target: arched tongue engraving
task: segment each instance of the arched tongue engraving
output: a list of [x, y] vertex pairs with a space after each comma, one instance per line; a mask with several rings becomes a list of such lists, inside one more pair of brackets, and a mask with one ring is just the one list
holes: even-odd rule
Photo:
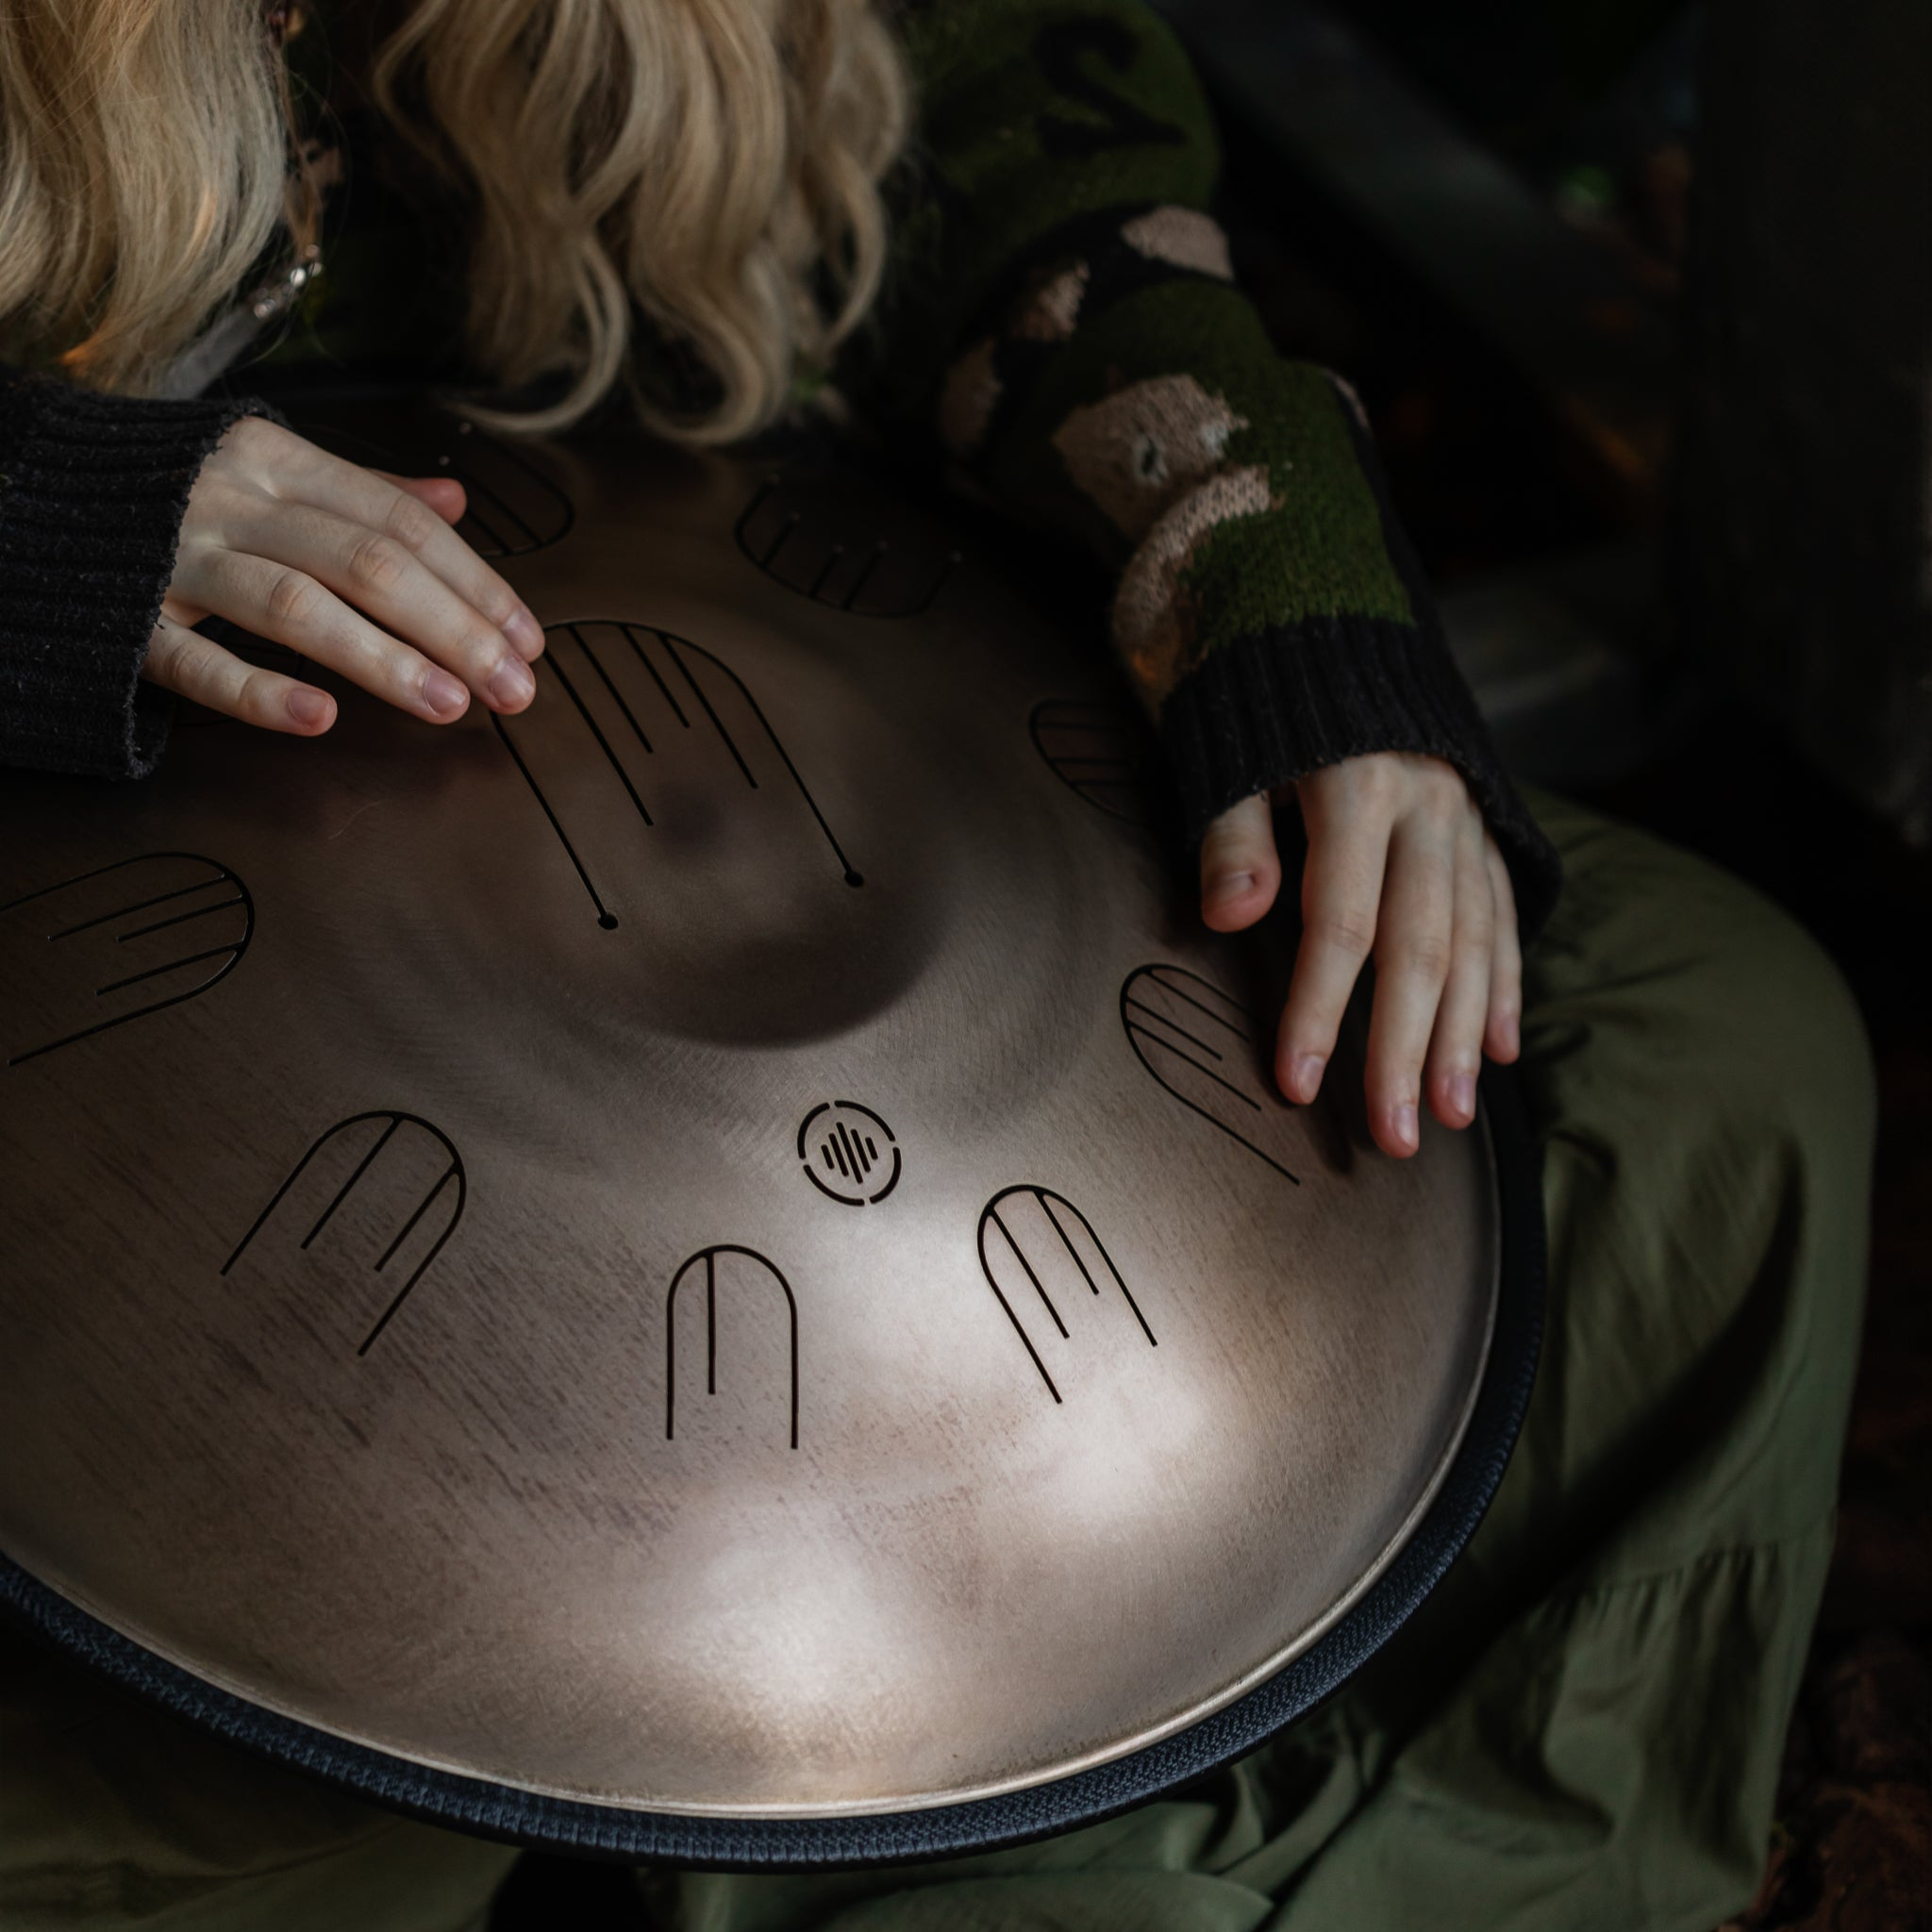
[[1158, 781], [1150, 732], [1145, 724], [1125, 706], [1084, 700], [1052, 699], [1036, 704], [1028, 723], [1033, 742], [1054, 774], [1083, 799], [1107, 814], [1134, 824], [1150, 824], [1155, 820]]
[[783, 1272], [760, 1253], [740, 1244], [720, 1242], [688, 1257], [672, 1280], [665, 1302], [665, 1437], [670, 1441], [730, 1427], [759, 1441], [783, 1442], [795, 1451], [799, 1441], [798, 1302]]
[[739, 519], [735, 531], [741, 549], [767, 575], [816, 602], [860, 617], [910, 618], [927, 608], [961, 558], [939, 528], [911, 510], [891, 505], [878, 493], [832, 475], [773, 475], [767, 478]]
[[563, 491], [530, 457], [467, 423], [456, 423], [445, 449], [438, 452], [439, 467], [464, 485], [468, 505], [457, 529], [478, 553], [488, 558], [524, 556], [560, 541], [571, 529], [575, 512]]
[[641, 624], [588, 622], [550, 627], [547, 651], [536, 665], [541, 702], [518, 717], [492, 721], [578, 875], [600, 925], [614, 930], [642, 895], [658, 892], [681, 858], [695, 856], [715, 868], [725, 847], [756, 823], [761, 851], [779, 843], [797, 848], [802, 867], [824, 881], [856, 888], [864, 884], [797, 767], [743, 680], [713, 652]]
[[1105, 1307], [1105, 1319], [1132, 1320], [1150, 1347], [1158, 1345], [1146, 1313], [1086, 1215], [1064, 1195], [1041, 1186], [1019, 1185], [1003, 1189], [982, 1209], [978, 1231], [979, 1258], [984, 1276], [1056, 1405], [1064, 1402], [1059, 1380], [1067, 1374], [1068, 1344], [1094, 1319], [1096, 1304]]
[[323, 1348], [365, 1355], [392, 1324], [456, 1229], [467, 1203], [467, 1177], [459, 1153], [442, 1132], [421, 1116], [391, 1108], [349, 1116], [320, 1134], [291, 1166], [219, 1271], [241, 1286], [266, 1285], [289, 1321]]
[[305, 434], [345, 460], [400, 475], [450, 477], [464, 486], [467, 506], [457, 530], [481, 557], [491, 559], [527, 556], [561, 541], [575, 525], [575, 510], [570, 497], [541, 458], [474, 425], [436, 410], [391, 407], [360, 417], [353, 408], [344, 413], [359, 426], [351, 428], [341, 421], [301, 422]]
[[1199, 974], [1174, 964], [1156, 963], [1138, 968], [1121, 987], [1121, 1016], [1127, 1040], [1145, 1070], [1183, 1106], [1238, 1141], [1291, 1183], [1300, 1179], [1286, 1162], [1300, 1151], [1293, 1109], [1273, 1084], [1269, 1070], [1270, 1042], [1265, 1025], [1234, 998]]
[[[537, 927], [571, 973], [599, 974], [600, 994], [576, 1005], [582, 1025], [629, 1039], [645, 1032], [734, 1041], [824, 1038], [883, 1009], [924, 966], [950, 915], [944, 887], [953, 837], [946, 792], [887, 725], [864, 681], [819, 658], [790, 650], [782, 634], [745, 625], [704, 641], [637, 622], [609, 619], [554, 624], [534, 668], [540, 694], [526, 711], [489, 721], [500, 749], [500, 810], [463, 820], [452, 832], [482, 862], [507, 870], [541, 910]], [[470, 946], [478, 956], [495, 945], [496, 922], [477, 900]], [[902, 794], [890, 812], [867, 805], [888, 782]], [[423, 936], [440, 956], [450, 944], [446, 931]]]
[[0, 907], [0, 979], [10, 994], [0, 1026], [0, 1063], [13, 1067], [206, 992], [234, 969], [254, 931], [254, 907], [246, 888], [233, 873], [212, 859], [184, 852], [158, 852], [127, 858], [37, 890]]

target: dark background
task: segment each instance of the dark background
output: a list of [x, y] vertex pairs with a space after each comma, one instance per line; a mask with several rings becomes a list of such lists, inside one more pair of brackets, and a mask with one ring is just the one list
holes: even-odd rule
[[1932, 926], [1932, 574], [1926, 570], [1932, 469], [1932, 133], [1896, 77], [1932, 75], [1932, 8], [1875, 0], [1852, 8], [1649, 0], [1169, 1], [1222, 107], [1237, 260], [1284, 349], [1342, 369], [1370, 408], [1400, 508], [1441, 595], [1453, 642], [1516, 769], [1713, 858], [1781, 902], [1833, 955], [1859, 1000], [1877, 1058], [1881, 1110], [1866, 1339], [1846, 1459], [1836, 1561], [1795, 1724], [1761, 1893], [1741, 1925], [1901, 1931], [1926, 1924], [1932, 1871], [1932, 999], [1924, 936]]

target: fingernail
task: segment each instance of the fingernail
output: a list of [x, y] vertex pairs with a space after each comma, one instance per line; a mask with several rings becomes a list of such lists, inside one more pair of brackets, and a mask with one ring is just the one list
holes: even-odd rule
[[428, 709], [440, 719], [453, 719], [465, 708], [468, 701], [468, 693], [464, 686], [456, 678], [441, 669], [433, 669], [426, 675], [422, 688], [424, 701]]
[[1475, 1080], [1471, 1074], [1464, 1072], [1453, 1074], [1449, 1082], [1449, 1095], [1452, 1108], [1459, 1117], [1468, 1118], [1474, 1112]]
[[503, 627], [506, 636], [525, 659], [533, 659], [542, 652], [545, 641], [542, 628], [526, 607], [520, 607]]
[[1325, 1057], [1306, 1053], [1292, 1062], [1291, 1078], [1292, 1097], [1305, 1104], [1311, 1101], [1317, 1093], [1325, 1065]]
[[519, 708], [535, 695], [535, 681], [526, 664], [516, 658], [504, 658], [490, 680], [488, 688], [493, 699], [504, 708]]
[[1397, 1106], [1394, 1114], [1394, 1127], [1397, 1140], [1407, 1149], [1414, 1149], [1418, 1143], [1418, 1112], [1414, 1103], [1405, 1101]]
[[329, 722], [334, 710], [334, 701], [322, 692], [308, 689], [296, 689], [288, 693], [284, 703], [289, 716], [303, 729], [319, 729]]

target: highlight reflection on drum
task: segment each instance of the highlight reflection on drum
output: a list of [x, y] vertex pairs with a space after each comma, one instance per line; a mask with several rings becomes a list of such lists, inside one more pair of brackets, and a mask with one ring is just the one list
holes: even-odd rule
[[1485, 1135], [1428, 1132], [1413, 1162], [1374, 1158], [1330, 1103], [1297, 1111], [1273, 1087], [1255, 955], [1174, 913], [1131, 719], [1100, 661], [1057, 637], [979, 558], [904, 507], [737, 464], [591, 446], [516, 457], [444, 422], [375, 418], [337, 431], [415, 442], [390, 468], [452, 456], [508, 575], [548, 631], [535, 707], [428, 733], [342, 686], [338, 728], [297, 749], [217, 723], [185, 734], [160, 777], [135, 790], [8, 776], [0, 895], [8, 1008], [0, 1137], [16, 1187], [0, 1211], [0, 1242], [25, 1284], [0, 1374], [0, 1538], [11, 1599], [114, 1672], [234, 1736], [458, 1824], [645, 1856], [833, 1862], [990, 1843], [1114, 1809], [1243, 1750], [1333, 1687], [1419, 1600], [1481, 1513], [1519, 1420], [1535, 1347], [1537, 1219], [1506, 1090]]

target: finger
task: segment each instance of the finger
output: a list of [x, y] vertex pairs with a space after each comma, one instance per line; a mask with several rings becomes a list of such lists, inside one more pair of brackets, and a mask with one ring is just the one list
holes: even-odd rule
[[1281, 874], [1269, 799], [1264, 792], [1241, 801], [1212, 822], [1204, 836], [1201, 856], [1203, 922], [1215, 931], [1233, 932], [1251, 926], [1266, 913], [1275, 899]]
[[1450, 962], [1428, 1050], [1425, 1084], [1431, 1111], [1444, 1126], [1464, 1127], [1474, 1118], [1476, 1087], [1491, 987], [1495, 924], [1493, 891], [1485, 858], [1483, 828], [1474, 813], [1465, 818], [1457, 839], [1454, 865], [1454, 908]]
[[1486, 837], [1486, 867], [1491, 886], [1495, 939], [1484, 1042], [1485, 1053], [1499, 1064], [1512, 1064], [1520, 1055], [1520, 1020], [1522, 1009], [1522, 959], [1517, 913], [1509, 874], [1492, 839]]
[[337, 717], [334, 698], [313, 687], [247, 662], [216, 643], [163, 616], [156, 625], [141, 673], [143, 678], [219, 713], [270, 730], [312, 736], [327, 730]]
[[403, 476], [378, 469], [372, 472], [398, 489], [426, 504], [447, 524], [453, 526], [459, 523], [467, 508], [467, 491], [458, 480], [452, 476], [420, 477]]
[[1451, 958], [1455, 877], [1454, 830], [1432, 819], [1408, 819], [1399, 824], [1391, 841], [1379, 924], [1375, 941], [1376, 983], [1369, 1033], [1365, 1086], [1372, 1134], [1384, 1151], [1400, 1158], [1413, 1153], [1419, 1144], [1419, 1102], [1423, 1063], [1435, 1025]]
[[291, 458], [286, 481], [277, 479], [270, 492], [285, 501], [298, 500], [366, 528], [409, 552], [491, 625], [501, 630], [516, 652], [527, 661], [541, 653], [544, 640], [540, 624], [508, 585], [444, 522], [441, 512], [381, 474], [346, 462], [305, 442], [300, 456]]
[[241, 552], [222, 550], [198, 558], [191, 568], [192, 582], [182, 588], [184, 596], [263, 637], [290, 646], [315, 662], [334, 669], [382, 700], [433, 723], [450, 723], [466, 711], [471, 694], [459, 679], [363, 618], [315, 579], [291, 567]]
[[402, 543], [367, 526], [305, 504], [256, 497], [252, 507], [230, 517], [226, 535], [231, 547], [292, 568], [322, 584], [377, 625], [459, 677], [495, 710], [513, 713], [525, 708], [536, 693], [530, 666], [503, 635]]
[[1316, 1097], [1352, 991], [1375, 939], [1391, 822], [1376, 799], [1361, 799], [1346, 811], [1330, 808], [1326, 787], [1317, 784], [1302, 787], [1303, 813], [1308, 840], [1302, 884], [1303, 930], [1277, 1040], [1275, 1078], [1291, 1100], [1306, 1105]]

